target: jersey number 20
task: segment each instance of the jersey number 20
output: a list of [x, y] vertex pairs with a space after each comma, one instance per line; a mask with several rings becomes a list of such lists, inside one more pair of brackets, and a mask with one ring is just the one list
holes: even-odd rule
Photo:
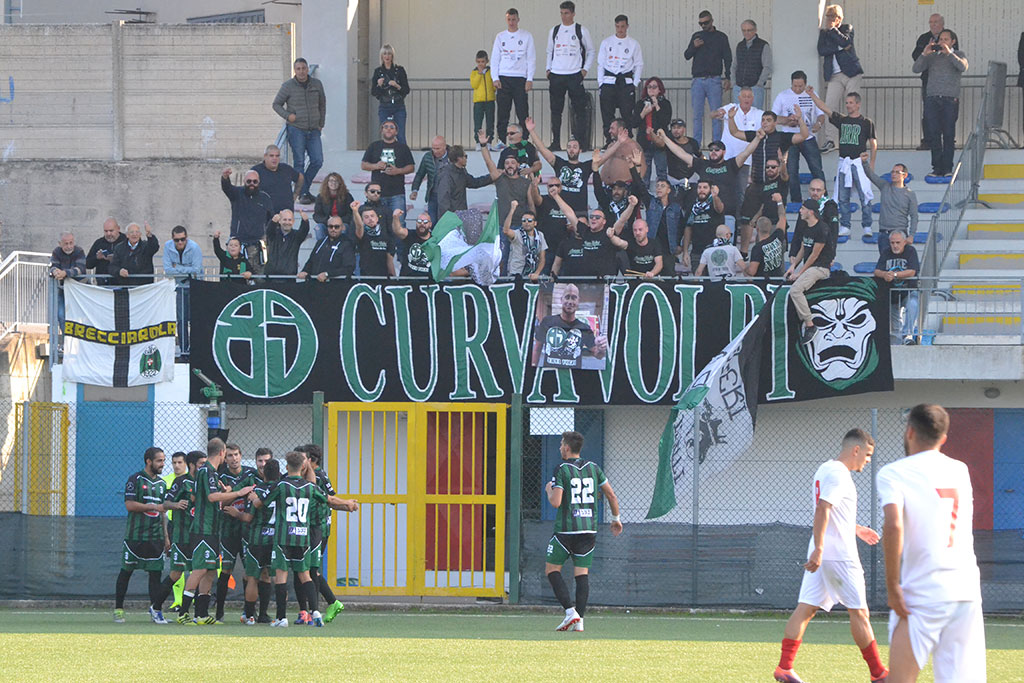
[[581, 479], [577, 478], [570, 479], [571, 495], [571, 504], [577, 505], [580, 504], [592, 504], [594, 501], [594, 480], [590, 477]]
[[309, 499], [304, 498], [286, 497], [286, 522], [306, 524], [308, 515]]

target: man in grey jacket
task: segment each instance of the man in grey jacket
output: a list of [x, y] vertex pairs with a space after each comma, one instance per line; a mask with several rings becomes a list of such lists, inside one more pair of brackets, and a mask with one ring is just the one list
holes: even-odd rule
[[467, 188], [477, 188], [489, 185], [493, 182], [490, 175], [475, 177], [469, 174], [466, 169], [468, 161], [465, 151], [462, 146], [451, 146], [448, 155], [450, 163], [443, 167], [437, 176], [436, 189], [439, 219], [446, 211], [467, 210]]
[[867, 151], [860, 155], [863, 168], [870, 181], [880, 190], [880, 211], [878, 245], [880, 254], [889, 246], [889, 234], [894, 231], [902, 231], [912, 243], [918, 226], [918, 203], [915, 193], [906, 186], [908, 175], [907, 167], [901, 163], [895, 164], [890, 174], [891, 179], [887, 181], [876, 174], [869, 162], [870, 155]]
[[[315, 199], [310, 192], [311, 184], [323, 163], [321, 132], [325, 124], [326, 108], [326, 97], [321, 81], [309, 75], [308, 61], [300, 57], [294, 61], [295, 76], [282, 84], [273, 102], [273, 110], [286, 121], [287, 140], [292, 152], [293, 166], [303, 174], [303, 183], [299, 193], [299, 201], [304, 204], [315, 204]], [[308, 154], [309, 160], [307, 165], [304, 160]]]
[[925, 136], [931, 150], [932, 160], [932, 177], [951, 175], [953, 166], [955, 128], [959, 113], [959, 100], [961, 76], [968, 69], [968, 61], [963, 51], [954, 49], [955, 37], [950, 29], [942, 29], [936, 43], [930, 45], [913, 64], [913, 73], [928, 73], [925, 102]]

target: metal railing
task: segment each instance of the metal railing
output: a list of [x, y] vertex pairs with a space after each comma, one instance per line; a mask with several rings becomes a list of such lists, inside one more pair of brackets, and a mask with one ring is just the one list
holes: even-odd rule
[[46, 294], [46, 284], [49, 266], [49, 254], [37, 252], [15, 251], [8, 255], [0, 264], [0, 341], [13, 334], [27, 330], [30, 325], [38, 326], [41, 332], [47, 323]]
[[[893, 345], [905, 343], [904, 336], [910, 336], [914, 342], [925, 345], [953, 343], [979, 345], [1024, 345], [1024, 326], [1022, 322], [1024, 282], [1019, 278], [991, 279], [945, 277], [919, 277], [916, 289], [890, 289], [891, 316], [888, 322]], [[904, 333], [901, 323], [905, 320], [905, 315], [913, 316], [914, 324]], [[916, 297], [916, 303], [906, 307], [908, 297]]]
[[[407, 115], [406, 134], [408, 145], [414, 149], [427, 148], [434, 135], [443, 135], [450, 144], [459, 144], [472, 150], [476, 143], [473, 133], [472, 93], [466, 80], [455, 78], [451, 79], [410, 79], [411, 93], [406, 98]], [[864, 77], [861, 90], [864, 114], [875, 122], [879, 147], [883, 149], [916, 149], [922, 138], [921, 122], [922, 112], [921, 82], [919, 76]], [[965, 75], [961, 81], [960, 116], [957, 126], [957, 138], [963, 141], [971, 131], [984, 98], [986, 75]], [[549, 95], [546, 82], [539, 78], [528, 96], [529, 110], [544, 138], [550, 138], [550, 114]], [[674, 114], [688, 121], [691, 133], [693, 128], [689, 78], [663, 79]], [[1004, 126], [1010, 130], [1018, 130], [1023, 126], [1020, 88], [1007, 87], [1004, 104]], [[587, 85], [592, 101], [591, 127], [595, 145], [601, 141], [601, 121], [596, 82], [588, 79]], [[709, 141], [711, 119], [706, 112], [704, 121], [705, 142]], [[1017, 76], [1007, 74], [1006, 85], [1015, 86]], [[731, 101], [731, 90], [723, 93], [723, 103]], [[563, 116], [563, 130], [568, 131], [568, 113]], [[766, 106], [770, 106], [775, 90], [769, 96]], [[370, 131], [370, 139], [375, 139], [376, 132]]]

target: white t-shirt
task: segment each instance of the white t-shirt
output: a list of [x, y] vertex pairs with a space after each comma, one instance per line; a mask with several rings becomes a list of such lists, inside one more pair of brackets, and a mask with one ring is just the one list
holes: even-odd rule
[[932, 450], [915, 454], [884, 466], [877, 475], [877, 490], [881, 507], [894, 503], [902, 512], [904, 532], [900, 583], [908, 606], [952, 602], [981, 600], [980, 575], [974, 550], [973, 531], [973, 492], [967, 464]]
[[744, 267], [742, 255], [735, 245], [712, 246], [705, 249], [701, 255], [700, 264], [704, 265], [710, 277], [729, 279], [743, 272]]
[[[787, 89], [776, 96], [772, 109], [779, 118], [786, 117], [795, 114], [794, 105], [799, 105], [804, 120], [809, 130], [813, 127], [815, 121], [824, 114], [817, 106], [806, 91], [797, 95], [792, 89]], [[778, 124], [777, 129], [782, 132], [793, 133], [799, 132], [799, 126]], [[813, 139], [815, 135], [811, 133], [809, 139]]]
[[554, 30], [548, 31], [548, 37], [546, 55], [546, 69], [555, 74], [565, 75], [578, 73], [582, 70], [589, 71], [594, 57], [594, 46], [588, 29], [580, 24], [580, 32], [582, 36], [583, 47], [586, 53], [585, 59], [581, 59], [581, 48], [576, 30], [576, 22], [568, 26], [559, 24], [555, 41], [551, 40]]
[[491, 58], [491, 66], [492, 76], [496, 81], [500, 76], [523, 77], [528, 81], [533, 81], [535, 70], [536, 54], [532, 35], [527, 31], [520, 29], [513, 33], [506, 30], [497, 34], [492, 47]]
[[[832, 505], [824, 536], [824, 545], [822, 560], [852, 562], [860, 565], [856, 533], [857, 493], [850, 471], [843, 463], [837, 460], [831, 460], [819, 466], [814, 475], [814, 504], [816, 508], [819, 499], [823, 499]], [[808, 546], [808, 558], [814, 549], [813, 534]]]
[[[510, 245], [508, 263], [508, 272], [510, 276], [522, 273], [526, 260], [525, 256], [524, 237], [524, 231], [516, 228], [513, 232], [513, 236], [510, 240]], [[533, 238], [537, 240], [537, 245], [538, 251], [537, 258], [546, 251], [548, 247], [544, 234], [540, 230], [534, 229]]]
[[[753, 131], [761, 128], [761, 118], [764, 111], [752, 106], [747, 114], [733, 102], [721, 106], [725, 113], [724, 126], [722, 140], [726, 147], [724, 159], [733, 159], [748, 146], [749, 142], [745, 139], [736, 138], [730, 134], [728, 123], [728, 114], [733, 109], [737, 109], [735, 120], [738, 129], [742, 131]], [[753, 154], [746, 159], [744, 165], [750, 166]]]

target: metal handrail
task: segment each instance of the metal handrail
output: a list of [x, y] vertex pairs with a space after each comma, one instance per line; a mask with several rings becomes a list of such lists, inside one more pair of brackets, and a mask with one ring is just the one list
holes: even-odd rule
[[[287, 143], [287, 120], [282, 126], [275, 140], [275, 145], [281, 150], [281, 161], [290, 165], [293, 165], [290, 160], [290, 156], [291, 152], [290, 147]], [[309, 64], [309, 77], [313, 77], [318, 68], [319, 64]]]
[[46, 325], [48, 319], [46, 309], [40, 300], [47, 290], [43, 287], [49, 267], [49, 254], [38, 252], [14, 251], [0, 262], [0, 342], [9, 335], [17, 333], [22, 326], [28, 324]]

